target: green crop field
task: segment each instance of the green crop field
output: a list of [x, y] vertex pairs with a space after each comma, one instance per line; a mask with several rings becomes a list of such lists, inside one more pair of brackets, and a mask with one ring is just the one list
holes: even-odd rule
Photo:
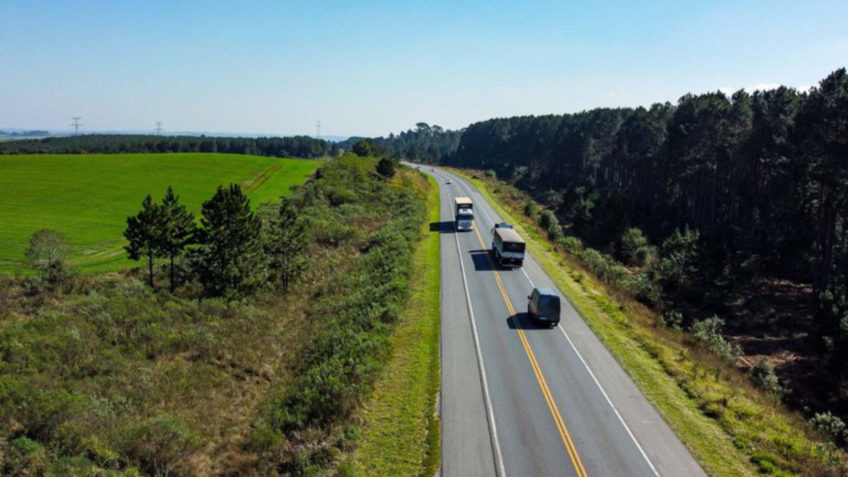
[[224, 154], [187, 153], [183, 154], [49, 155], [0, 156], [0, 273], [7, 274], [26, 270], [24, 255], [29, 236], [36, 230], [47, 228], [63, 231], [73, 245], [72, 266], [87, 272], [113, 271], [134, 266], [137, 262], [130, 261], [123, 250], [126, 218], [137, 213], [145, 196], [150, 193], [155, 200], [160, 200], [170, 184], [192, 213], [198, 214], [202, 203], [213, 195], [217, 186], [238, 182], [247, 193], [254, 207], [262, 202], [272, 202], [289, 193], [290, 186], [302, 184], [321, 163], [316, 161]]

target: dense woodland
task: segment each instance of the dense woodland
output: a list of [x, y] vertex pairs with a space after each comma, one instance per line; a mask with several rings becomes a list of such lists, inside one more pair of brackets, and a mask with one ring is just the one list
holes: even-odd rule
[[797, 295], [792, 306], [805, 301], [809, 308], [795, 307], [771, 331], [778, 332], [780, 327], [804, 329], [808, 347], [822, 351], [821, 360], [844, 382], [848, 368], [848, 166], [848, 74], [840, 68], [807, 92], [784, 87], [751, 93], [741, 90], [728, 97], [720, 92], [684, 96], [675, 104], [656, 104], [648, 108], [597, 109], [574, 114], [501, 118], [475, 123], [463, 131], [457, 150], [441, 162], [461, 167], [486, 170], [517, 185], [554, 211], [566, 234], [576, 236], [592, 246], [633, 264], [622, 248], [636, 236], [648, 246], [654, 243], [653, 256], [642, 256], [645, 274], [662, 287], [662, 297], [653, 304], [661, 308], [686, 310], [686, 314], [721, 314], [731, 329], [743, 329], [750, 314], [739, 311], [739, 302], [752, 314], [777, 304], [762, 302], [775, 297], [764, 290], [777, 283], [790, 283]]
[[0, 154], [55, 154], [100, 153], [108, 154], [121, 153], [149, 153], [194, 152], [243, 154], [279, 157], [313, 158], [338, 155], [339, 149], [337, 144], [305, 136], [248, 138], [240, 137], [179, 136], [95, 134], [65, 137], [51, 137], [40, 139], [4, 142], [0, 144]]

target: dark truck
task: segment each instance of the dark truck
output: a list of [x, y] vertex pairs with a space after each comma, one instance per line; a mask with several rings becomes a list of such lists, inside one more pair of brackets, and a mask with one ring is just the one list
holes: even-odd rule
[[510, 228], [497, 227], [492, 230], [493, 236], [492, 248], [495, 260], [502, 266], [507, 267], [522, 267], [525, 248], [525, 242], [514, 229]]

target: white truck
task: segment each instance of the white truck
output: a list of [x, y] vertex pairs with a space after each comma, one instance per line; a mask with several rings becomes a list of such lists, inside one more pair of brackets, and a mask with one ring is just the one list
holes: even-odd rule
[[456, 231], [468, 231], [472, 230], [474, 217], [473, 212], [473, 203], [471, 199], [467, 197], [455, 197], [455, 209]]
[[522, 267], [525, 249], [525, 242], [513, 228], [495, 227], [492, 232], [493, 236], [492, 248], [495, 260], [502, 266], [507, 267]]

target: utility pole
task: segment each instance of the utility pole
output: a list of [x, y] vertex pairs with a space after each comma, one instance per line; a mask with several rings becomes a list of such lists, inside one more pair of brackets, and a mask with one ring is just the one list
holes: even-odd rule
[[79, 122], [82, 117], [72, 117], [73, 121], [74, 121], [72, 125], [70, 126], [73, 126], [75, 130], [75, 135], [79, 135], [79, 128], [81, 125]]
[[316, 139], [320, 139], [321, 137], [321, 121], [319, 120], [317, 120], [316, 125]]
[[161, 135], [162, 127], [162, 122], [161, 120], [157, 120], [156, 123], [156, 133], [157, 135]]

